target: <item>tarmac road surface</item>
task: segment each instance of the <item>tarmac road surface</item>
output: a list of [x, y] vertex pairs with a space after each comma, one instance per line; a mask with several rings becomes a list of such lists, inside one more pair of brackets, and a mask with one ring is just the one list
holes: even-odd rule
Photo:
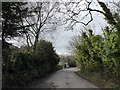
[[67, 68], [69, 69], [64, 69], [57, 71], [51, 75], [46, 79], [41, 82], [42, 83], [37, 84], [34, 88], [99, 88], [88, 81], [80, 77], [73, 72], [77, 71], [77, 69], [75, 68]]

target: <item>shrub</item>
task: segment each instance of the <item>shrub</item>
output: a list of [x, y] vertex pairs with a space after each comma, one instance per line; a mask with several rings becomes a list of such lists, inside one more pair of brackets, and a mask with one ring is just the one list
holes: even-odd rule
[[57, 70], [59, 70], [63, 69], [63, 65], [57, 64], [56, 67]]
[[76, 61], [74, 60], [70, 60], [68, 63], [69, 66], [72, 67], [76, 67]]
[[[9, 87], [14, 85], [15, 86], [23, 86], [29, 84], [30, 82], [31, 81], [36, 79], [45, 77], [46, 75], [50, 73], [55, 71], [56, 69], [56, 65], [57, 65], [59, 61], [59, 57], [58, 56], [55, 52], [54, 47], [53, 47], [51, 42], [48, 42], [44, 40], [42, 40], [38, 43], [36, 51], [29, 53], [27, 52], [29, 51], [24, 52], [20, 50], [22, 49], [16, 50], [15, 50], [8, 56], [10, 56], [9, 61], [5, 62], [3, 66], [4, 66], [3, 69], [4, 70], [6, 71], [3, 74], [3, 87], [7, 87], [7, 86]], [[32, 48], [31, 49], [32, 51]]]
[[[22, 85], [23, 87], [23, 85], [28, 83], [29, 81], [37, 76], [37, 72], [35, 68], [33, 66], [31, 62], [32, 58], [32, 56], [30, 54], [21, 52], [14, 52], [11, 56], [9, 64], [9, 68], [8, 69], [5, 77], [4, 77], [5, 79], [4, 80], [5, 84], [8, 84], [8, 86], [12, 83], [8, 83], [10, 82], [14, 82], [13, 83], [12, 85], [16, 85], [20, 86]], [[7, 82], [8, 80], [9, 82]]]

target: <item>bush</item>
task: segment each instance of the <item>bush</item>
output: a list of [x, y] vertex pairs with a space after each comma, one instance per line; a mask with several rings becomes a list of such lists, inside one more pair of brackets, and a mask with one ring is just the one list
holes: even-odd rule
[[[2, 75], [6, 75], [4, 77], [5, 82], [4, 80], [5, 86], [7, 83], [8, 87], [12, 83], [8, 83], [11, 82], [14, 83], [11, 85], [15, 85], [22, 86], [27, 83], [32, 79], [36, 77], [37, 76], [37, 72], [35, 68], [33, 66], [31, 62], [32, 58], [33, 59], [31, 55], [27, 53], [19, 52], [14, 52], [11, 56], [9, 63], [9, 68], [8, 68], [6, 73]], [[8, 82], [6, 81], [10, 81]]]
[[59, 70], [63, 69], [63, 65], [57, 64], [56, 67], [57, 70]]
[[[36, 51], [34, 51], [30, 53], [27, 52], [29, 51], [24, 52], [20, 50], [22, 49], [15, 50], [8, 56], [10, 56], [9, 60], [6, 61], [8, 62], [4, 62], [3, 66], [3, 70], [5, 70], [5, 72], [3, 72], [3, 87], [20, 86], [24, 86], [30, 83], [30, 81], [32, 81], [36, 79], [39, 79], [44, 77], [50, 73], [55, 71], [56, 69], [56, 65], [57, 65], [59, 61], [59, 57], [58, 56], [55, 52], [51, 42], [47, 42], [47, 41], [42, 40], [37, 44], [37, 47]], [[32, 48], [31, 49], [32, 51]], [[4, 56], [5, 58], [5, 55]]]
[[74, 60], [70, 60], [68, 63], [69, 66], [72, 67], [76, 67], [76, 61]]

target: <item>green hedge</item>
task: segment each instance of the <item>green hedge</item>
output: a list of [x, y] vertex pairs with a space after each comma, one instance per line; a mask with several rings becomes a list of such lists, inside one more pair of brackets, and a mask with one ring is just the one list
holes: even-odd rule
[[[51, 42], [47, 42], [47, 41], [42, 40], [38, 43], [37, 47], [37, 51], [31, 52], [32, 53], [26, 52], [24, 52], [19, 49], [20, 50], [16, 50], [12, 52], [8, 61], [7, 62], [3, 61], [3, 71], [4, 69], [3, 76], [3, 87], [20, 86], [24, 86], [37, 79], [43, 78], [44, 77], [50, 73], [54, 72], [56, 69], [56, 65], [57, 65], [59, 61], [59, 57], [58, 56], [55, 52]], [[60, 69], [60, 66], [59, 67]]]
[[68, 63], [69, 66], [72, 67], [76, 67], [76, 61], [74, 60], [70, 60]]
[[57, 64], [56, 67], [57, 70], [59, 70], [63, 69], [63, 65]]

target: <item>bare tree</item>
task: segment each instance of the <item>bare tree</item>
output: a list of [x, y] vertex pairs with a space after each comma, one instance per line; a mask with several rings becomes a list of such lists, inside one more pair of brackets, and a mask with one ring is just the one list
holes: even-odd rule
[[36, 49], [36, 46], [39, 40], [40, 34], [44, 32], [47, 32], [56, 30], [56, 25], [57, 21], [55, 21], [55, 19], [54, 15], [55, 11], [56, 3], [44, 2], [29, 2], [29, 13], [30, 13], [29, 15], [33, 17], [31, 17], [25, 18], [25, 24], [32, 25], [30, 28], [27, 28], [27, 33], [25, 33], [26, 38], [28, 45], [33, 45], [34, 49]]
[[[99, 4], [99, 0], [79, 0], [75, 2], [70, 1], [72, 2], [60, 2], [60, 6], [59, 7], [58, 12], [62, 14], [64, 17], [63, 25], [67, 24], [67, 27], [70, 27], [67, 29], [73, 29], [75, 25], [76, 26], [78, 24], [82, 24], [86, 26], [93, 21], [93, 15], [94, 17], [93, 13], [94, 14], [93, 12], [97, 12], [103, 15], [104, 17], [105, 15], [105, 14], [103, 10], [101, 8]], [[97, 9], [93, 8], [92, 9], [92, 4], [94, 4], [94, 6], [98, 7]], [[101, 9], [98, 9], [99, 8]]]

